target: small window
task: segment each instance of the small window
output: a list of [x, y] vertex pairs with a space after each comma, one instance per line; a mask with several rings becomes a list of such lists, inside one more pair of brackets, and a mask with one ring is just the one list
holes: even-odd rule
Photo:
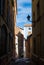
[[35, 0], [31, 0], [33, 1]]
[[14, 0], [11, 0], [12, 6], [14, 6]]
[[41, 44], [40, 40], [41, 40], [40, 34], [38, 35], [37, 36], [37, 54], [39, 54], [40, 56], [41, 52]]
[[37, 7], [37, 20], [40, 16], [40, 5], [38, 0]]
[[36, 38], [33, 38], [33, 52], [36, 53]]
[[1, 14], [4, 18], [3, 14], [4, 16], [5, 12], [4, 14], [5, 10], [5, 0], [0, 0], [0, 16]]
[[0, 16], [1, 14], [1, 0], [0, 1]]
[[6, 22], [9, 28], [10, 26], [10, 7], [9, 2], [8, 0], [8, 4], [7, 15], [7, 22]]
[[2, 15], [4, 17], [5, 5], [5, 0], [0, 0], [0, 15]]
[[35, 17], [35, 12], [33, 12], [33, 27], [35, 27], [35, 22], [36, 24]]
[[29, 29], [30, 30], [31, 30], [30, 26]]
[[0, 51], [0, 56], [2, 56], [6, 54], [7, 52], [7, 31], [5, 26], [3, 25], [1, 29], [1, 51], [0, 49], [1, 53]]

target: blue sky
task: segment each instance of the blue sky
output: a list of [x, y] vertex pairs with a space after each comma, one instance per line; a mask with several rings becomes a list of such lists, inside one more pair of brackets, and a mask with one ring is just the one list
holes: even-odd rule
[[30, 16], [30, 20], [32, 20], [32, 0], [17, 0], [17, 12], [16, 21], [16, 25], [22, 28], [24, 27], [24, 24], [29, 24], [32, 23], [27, 20], [28, 13]]

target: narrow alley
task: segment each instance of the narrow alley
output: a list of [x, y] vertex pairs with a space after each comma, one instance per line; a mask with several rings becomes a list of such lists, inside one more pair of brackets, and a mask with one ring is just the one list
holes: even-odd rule
[[44, 0], [0, 0], [0, 65], [44, 65]]

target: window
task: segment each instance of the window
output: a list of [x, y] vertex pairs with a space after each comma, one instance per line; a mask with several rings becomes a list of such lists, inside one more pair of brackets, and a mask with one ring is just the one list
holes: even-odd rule
[[10, 53], [11, 49], [11, 42], [10, 33], [9, 35], [9, 47], [8, 45], [9, 49], [8, 49]]
[[0, 16], [1, 14], [1, 0], [0, 1]]
[[35, 0], [31, 0], [33, 1]]
[[33, 27], [35, 27], [35, 12], [33, 12]]
[[0, 49], [1, 53], [0, 51], [0, 56], [2, 56], [6, 54], [7, 52], [7, 32], [5, 31], [7, 31], [5, 26], [2, 26], [1, 31], [1, 51]]
[[[0, 0], [0, 15], [5, 15], [4, 14], [5, 8], [5, 0]], [[3, 17], [4, 17], [5, 16], [3, 16]]]
[[5, 8], [5, 0], [3, 0], [2, 6], [3, 14], [2, 12], [3, 18], [4, 16], [5, 12], [4, 14]]
[[10, 26], [10, 7], [9, 3], [10, 4], [8, 0], [8, 5], [7, 12], [7, 22], [6, 22], [8, 26], [9, 28]]
[[13, 48], [13, 37], [11, 37], [11, 33], [9, 33], [9, 43], [8, 48], [9, 46], [8, 50], [10, 53]]
[[36, 38], [33, 38], [33, 52], [36, 53]]
[[31, 30], [30, 26], [29, 29], [30, 30]]
[[10, 11], [8, 6], [7, 15], [7, 24], [9, 27], [10, 17]]
[[41, 51], [41, 44], [40, 40], [41, 40], [40, 34], [38, 35], [37, 36], [37, 54], [40, 55], [42, 54], [40, 53]]
[[14, 6], [14, 0], [11, 0], [12, 6]]
[[37, 19], [39, 19], [40, 15], [40, 5], [38, 0], [37, 7]]

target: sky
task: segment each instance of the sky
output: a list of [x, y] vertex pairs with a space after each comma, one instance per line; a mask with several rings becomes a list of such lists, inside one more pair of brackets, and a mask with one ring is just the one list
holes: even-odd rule
[[17, 12], [16, 21], [16, 25], [20, 27], [20, 28], [24, 28], [24, 24], [30, 24], [33, 23], [27, 20], [27, 16], [30, 15], [30, 20], [32, 20], [32, 0], [17, 0]]

